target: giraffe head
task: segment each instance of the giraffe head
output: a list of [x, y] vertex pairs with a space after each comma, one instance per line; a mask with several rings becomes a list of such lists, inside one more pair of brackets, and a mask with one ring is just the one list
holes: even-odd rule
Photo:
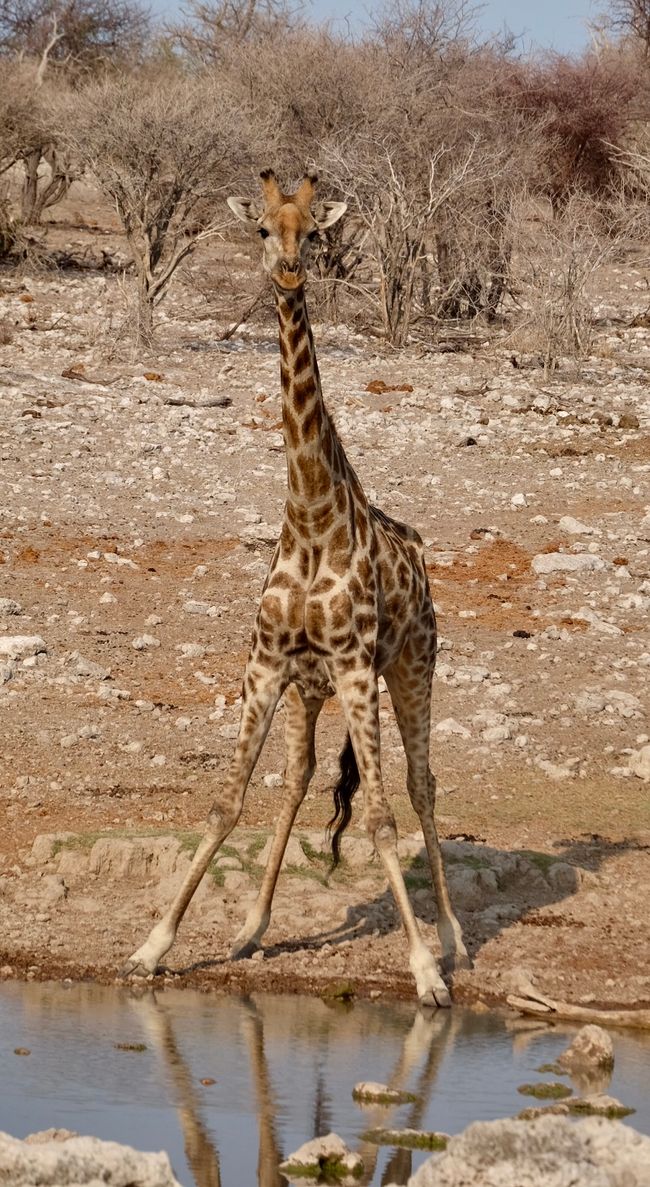
[[263, 242], [263, 265], [277, 287], [283, 290], [295, 291], [304, 285], [311, 243], [318, 237], [319, 232], [334, 224], [345, 212], [347, 203], [331, 201], [314, 202], [317, 175], [311, 171], [306, 174], [294, 194], [284, 194], [272, 169], [261, 172], [263, 203], [260, 209], [252, 200], [240, 197], [228, 197], [228, 205], [239, 219], [257, 231]]

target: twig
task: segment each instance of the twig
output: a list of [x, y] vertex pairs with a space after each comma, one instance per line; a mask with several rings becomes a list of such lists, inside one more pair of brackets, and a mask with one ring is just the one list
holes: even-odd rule
[[245, 323], [263, 299], [266, 294], [266, 285], [264, 285], [250, 304], [245, 309], [240, 317], [221, 335], [215, 340], [220, 341], [225, 341], [231, 338], [240, 326]]

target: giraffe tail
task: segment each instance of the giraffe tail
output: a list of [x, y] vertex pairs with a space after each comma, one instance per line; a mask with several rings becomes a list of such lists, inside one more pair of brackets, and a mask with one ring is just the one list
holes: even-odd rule
[[331, 871], [336, 868], [340, 860], [340, 847], [341, 837], [350, 822], [352, 814], [352, 799], [360, 784], [359, 770], [349, 733], [339, 759], [340, 769], [340, 778], [333, 790], [334, 806], [334, 815], [328, 823], [328, 831], [331, 835], [332, 859]]

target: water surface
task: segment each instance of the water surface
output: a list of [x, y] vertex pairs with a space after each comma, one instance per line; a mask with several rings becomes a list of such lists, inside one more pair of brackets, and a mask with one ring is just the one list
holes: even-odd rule
[[[309, 998], [260, 995], [247, 998], [169, 990], [137, 996], [124, 989], [79, 985], [5, 985], [0, 988], [0, 1129], [20, 1137], [52, 1125], [131, 1144], [142, 1149], [167, 1150], [183, 1187], [282, 1187], [287, 1183], [277, 1172], [278, 1162], [311, 1137], [334, 1130], [356, 1149], [364, 1129], [380, 1125], [457, 1132], [472, 1121], [511, 1116], [533, 1101], [518, 1094], [517, 1085], [546, 1078], [535, 1069], [556, 1058], [579, 1028], [564, 1026], [553, 1028], [455, 1008], [425, 1017], [412, 1004], [360, 1003], [348, 1008]], [[650, 1134], [650, 1036], [622, 1030], [612, 1032], [617, 1062], [608, 1090], [637, 1111], [630, 1123]], [[362, 1182], [377, 1187], [386, 1182], [404, 1183], [426, 1155], [418, 1151], [394, 1151], [365, 1144], [361, 1150], [368, 1172]], [[352, 1100], [352, 1087], [360, 1080], [376, 1080], [417, 1093], [418, 1102], [391, 1108], [361, 1107]], [[115, 1044], [144, 1045], [144, 1050], [123, 1049]], [[16, 1047], [29, 1048], [29, 1057], [14, 1055]]]

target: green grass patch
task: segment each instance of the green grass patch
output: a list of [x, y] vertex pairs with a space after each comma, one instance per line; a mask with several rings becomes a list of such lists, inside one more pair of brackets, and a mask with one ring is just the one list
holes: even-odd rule
[[538, 1099], [560, 1100], [572, 1095], [572, 1089], [565, 1084], [557, 1082], [542, 1082], [535, 1084], [523, 1084], [516, 1089], [520, 1094], [532, 1096]]
[[324, 1158], [312, 1164], [293, 1164], [289, 1162], [282, 1164], [282, 1175], [290, 1179], [303, 1178], [316, 1180], [320, 1183], [334, 1184], [351, 1175], [355, 1178], [361, 1178], [363, 1171], [363, 1167], [360, 1162], [351, 1169], [347, 1168], [341, 1160], [336, 1158]]
[[363, 1103], [373, 1103], [389, 1105], [395, 1105], [416, 1102], [418, 1098], [414, 1093], [389, 1090], [384, 1093], [380, 1092], [369, 1092], [359, 1091], [355, 1088], [352, 1092], [353, 1099]]
[[560, 860], [557, 856], [541, 852], [526, 850], [516, 850], [516, 854], [526, 860], [532, 865], [538, 868], [543, 875], [546, 877], [551, 866]]
[[608, 1106], [600, 1106], [596, 1103], [592, 1103], [587, 1099], [578, 1099], [578, 1100], [567, 1102], [569, 1111], [572, 1115], [581, 1116], [601, 1116], [611, 1119], [619, 1119], [634, 1114], [637, 1110], [620, 1104], [612, 1104]]
[[365, 1141], [376, 1145], [414, 1149], [422, 1149], [440, 1151], [446, 1149], [449, 1139], [447, 1135], [441, 1133], [411, 1130], [398, 1130], [377, 1128], [366, 1131], [361, 1135], [361, 1141]]

